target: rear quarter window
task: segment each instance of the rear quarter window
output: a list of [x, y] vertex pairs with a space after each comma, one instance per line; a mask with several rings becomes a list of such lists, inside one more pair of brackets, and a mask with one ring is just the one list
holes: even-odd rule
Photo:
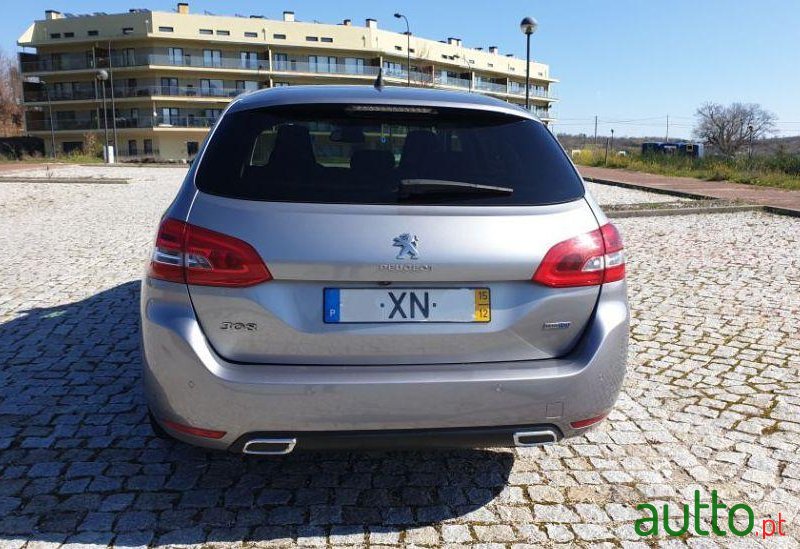
[[195, 181], [200, 191], [236, 199], [322, 203], [417, 205], [545, 205], [576, 200], [584, 195], [584, 186], [557, 141], [541, 123], [507, 114], [465, 109], [413, 107], [384, 105], [297, 105], [230, 112], [220, 120], [197, 169]]

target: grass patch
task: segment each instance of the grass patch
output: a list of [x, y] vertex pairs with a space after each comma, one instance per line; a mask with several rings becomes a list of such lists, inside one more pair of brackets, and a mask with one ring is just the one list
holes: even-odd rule
[[778, 153], [768, 156], [760, 156], [749, 159], [745, 157], [730, 159], [714, 157], [699, 158], [659, 155], [642, 155], [638, 153], [630, 153], [626, 156], [609, 155], [606, 162], [603, 150], [585, 149], [573, 156], [574, 163], [586, 166], [616, 168], [661, 175], [690, 177], [710, 181], [729, 181], [739, 183], [795, 190], [800, 190], [800, 156]]

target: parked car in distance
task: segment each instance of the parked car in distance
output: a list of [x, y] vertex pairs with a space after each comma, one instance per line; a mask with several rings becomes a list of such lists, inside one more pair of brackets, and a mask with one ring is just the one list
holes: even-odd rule
[[612, 410], [625, 374], [629, 323], [623, 245], [619, 234], [587, 192], [580, 176], [547, 128], [528, 111], [482, 95], [408, 88], [353, 86], [301, 86], [253, 92], [235, 99], [214, 127], [160, 224], [141, 294], [144, 385], [154, 429], [191, 444], [252, 454], [286, 454], [296, 449], [449, 446], [537, 446], [579, 434], [600, 421]]

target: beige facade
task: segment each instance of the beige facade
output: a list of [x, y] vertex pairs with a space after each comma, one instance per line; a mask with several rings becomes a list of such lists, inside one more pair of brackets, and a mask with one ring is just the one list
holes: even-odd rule
[[[411, 85], [485, 93], [516, 104], [525, 104], [525, 60], [501, 54], [493, 47], [485, 49], [465, 48], [457, 37], [439, 41], [409, 36], [399, 33], [379, 29], [377, 20], [367, 19], [363, 27], [346, 20], [337, 25], [296, 21], [293, 12], [284, 12], [283, 20], [191, 14], [188, 5], [181, 2], [174, 13], [132, 10], [128, 13], [76, 16], [48, 10], [45, 19], [33, 23], [18, 40], [21, 70], [25, 79], [26, 132], [44, 139], [49, 153], [51, 139], [60, 153], [82, 146], [88, 133], [98, 134], [101, 142], [107, 119], [110, 139], [116, 138], [118, 156], [182, 160], [190, 158], [223, 108], [237, 94], [254, 89], [301, 84], [370, 84], [382, 66], [386, 85], [404, 85], [410, 77]], [[554, 81], [546, 64], [530, 62], [530, 107], [547, 123], [552, 122], [551, 106], [556, 100], [551, 89]], [[109, 80], [97, 80], [97, 72], [105, 69]]]

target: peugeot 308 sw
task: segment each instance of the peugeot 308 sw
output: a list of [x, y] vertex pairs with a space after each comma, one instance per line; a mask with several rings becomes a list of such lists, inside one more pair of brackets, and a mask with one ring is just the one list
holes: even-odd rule
[[629, 326], [623, 245], [619, 234], [587, 192], [581, 177], [547, 128], [526, 110], [482, 95], [420, 89], [356, 86], [298, 86], [250, 93], [234, 100], [216, 123], [159, 226], [141, 295], [144, 384], [154, 430], [196, 445], [255, 454], [279, 454], [302, 448], [446, 446], [524, 446], [544, 444], [577, 434], [606, 417], [615, 402], [625, 373]]

